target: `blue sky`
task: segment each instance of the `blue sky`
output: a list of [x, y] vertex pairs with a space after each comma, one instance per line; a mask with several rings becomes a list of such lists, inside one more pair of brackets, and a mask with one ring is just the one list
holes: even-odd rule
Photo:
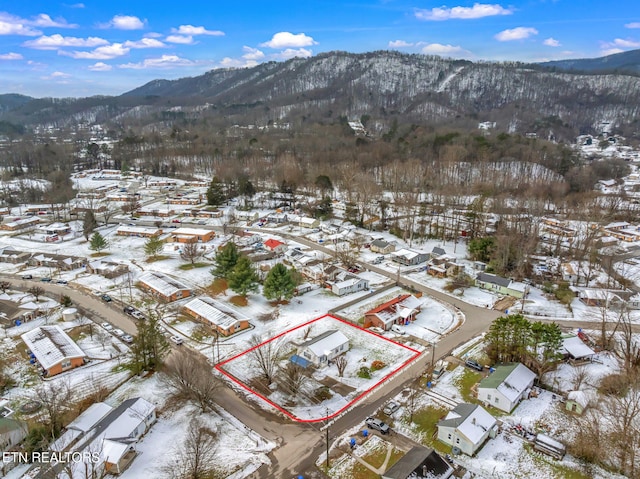
[[170, 79], [198, 75], [215, 68], [249, 66], [268, 61], [310, 56], [333, 50], [356, 52], [391, 49], [409, 53], [425, 53], [474, 60], [503, 60], [542, 61], [555, 59], [593, 57], [640, 48], [640, 1], [622, 0], [610, 3], [590, 0], [524, 0], [502, 3], [450, 0], [376, 0], [238, 1], [101, 1], [66, 2], [30, 0], [16, 3], [4, 1], [0, 3], [0, 93], [20, 93], [38, 97], [76, 97], [100, 94], [117, 95], [157, 78]]

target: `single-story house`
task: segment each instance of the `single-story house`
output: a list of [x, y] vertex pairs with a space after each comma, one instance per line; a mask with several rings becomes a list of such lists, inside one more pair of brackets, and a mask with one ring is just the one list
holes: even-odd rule
[[611, 306], [613, 307], [622, 305], [625, 302], [615, 293], [601, 289], [584, 289], [579, 292], [579, 300], [588, 306]]
[[536, 374], [521, 363], [512, 363], [510, 364], [498, 365], [490, 375], [480, 381], [478, 388], [478, 399], [484, 403], [506, 412], [509, 413], [515, 408], [522, 399], [527, 397], [531, 389], [536, 378]]
[[430, 254], [430, 258], [432, 259], [436, 259], [442, 256], [447, 254], [445, 250], [441, 247], [437, 246], [434, 246]]
[[10, 263], [14, 264], [27, 262], [32, 253], [19, 250], [11, 246], [5, 246], [0, 249], [0, 262], [6, 263]]
[[378, 327], [388, 331], [395, 324], [406, 324], [411, 321], [414, 321], [422, 306], [422, 302], [415, 296], [408, 294], [404, 294], [392, 299], [365, 313], [364, 328], [373, 327]]
[[272, 223], [280, 224], [287, 223], [289, 220], [288, 215], [285, 213], [271, 213], [273, 214], [269, 214], [266, 218], [267, 222]]
[[43, 369], [46, 376], [52, 376], [83, 365], [86, 359], [86, 355], [82, 350], [59, 326], [51, 325], [46, 325], [34, 329], [22, 335], [21, 337], [33, 357]]
[[165, 218], [171, 216], [175, 215], [175, 209], [170, 207], [158, 206], [158, 204], [152, 204], [141, 207], [137, 211], [137, 213], [142, 216], [149, 216]]
[[153, 227], [129, 226], [120, 226], [116, 231], [116, 235], [121, 236], [126, 236], [143, 237], [147, 238], [161, 235], [164, 231], [162, 229]]
[[19, 219], [9, 222], [0, 224], [0, 229], [10, 231], [15, 231], [33, 228], [40, 222], [40, 219], [36, 217], [26, 217], [28, 218]]
[[209, 326], [223, 336], [227, 336], [249, 328], [250, 324], [248, 318], [240, 313], [225, 305], [216, 301], [208, 296], [201, 296], [186, 303], [183, 308], [184, 312], [198, 321], [203, 323]]
[[7, 417], [0, 417], [0, 451], [10, 451], [22, 442], [26, 437], [28, 433], [28, 427], [27, 423]]
[[298, 225], [301, 227], [312, 229], [313, 228], [318, 228], [320, 225], [320, 220], [315, 218], [307, 217], [299, 217], [298, 220]]
[[406, 266], [414, 266], [426, 262], [429, 258], [429, 254], [425, 252], [413, 250], [403, 248], [399, 250], [391, 253], [391, 258], [394, 262], [399, 263]]
[[384, 254], [389, 254], [395, 251], [395, 243], [388, 242], [382, 239], [377, 239], [372, 242], [370, 246], [370, 250], [375, 253]]
[[148, 271], [139, 278], [138, 283], [139, 287], [155, 296], [159, 297], [165, 301], [170, 302], [191, 296], [192, 292], [190, 288], [179, 281], [161, 273]]
[[122, 275], [128, 272], [129, 268], [127, 264], [110, 261], [100, 260], [89, 261], [86, 266], [86, 271], [91, 274], [97, 274], [109, 279], [111, 279]]
[[349, 340], [341, 331], [335, 330], [329, 330], [302, 344], [298, 347], [297, 354], [310, 362], [317, 367], [326, 365], [338, 356], [349, 350]]
[[215, 237], [215, 231], [199, 228], [180, 227], [171, 232], [170, 240], [173, 242], [184, 243], [188, 243], [197, 242], [206, 243], [210, 241]]
[[369, 280], [361, 277], [356, 274], [343, 270], [337, 273], [332, 280], [327, 281], [326, 285], [330, 287], [332, 292], [337, 296], [341, 296], [369, 289]]
[[250, 211], [236, 210], [234, 213], [235, 219], [239, 221], [253, 222], [258, 220], [259, 216], [258, 212], [254, 211]]
[[481, 272], [476, 277], [475, 283], [479, 288], [489, 290], [493, 292], [510, 296], [517, 298], [522, 298], [529, 292], [529, 288], [526, 284], [518, 282], [489, 273]]
[[44, 253], [39, 253], [31, 256], [27, 262], [32, 266], [41, 266], [68, 271], [81, 268], [85, 266], [87, 259], [83, 257], [79, 257], [64, 255]]
[[279, 255], [283, 254], [288, 250], [288, 246], [284, 243], [275, 239], [269, 239], [264, 242], [264, 247], [268, 250], [273, 252]]
[[481, 448], [488, 438], [494, 438], [497, 433], [497, 420], [483, 408], [478, 405], [465, 403], [461, 403], [448, 413], [446, 417], [437, 423], [438, 433], [438, 439], [446, 444], [456, 448], [467, 455], [472, 456]]
[[446, 479], [452, 476], [454, 469], [437, 453], [432, 449], [421, 446], [414, 446], [401, 458], [394, 465], [381, 475], [381, 479]]

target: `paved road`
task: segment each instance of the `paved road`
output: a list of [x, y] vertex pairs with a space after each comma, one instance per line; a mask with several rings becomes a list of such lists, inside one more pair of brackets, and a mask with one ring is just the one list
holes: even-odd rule
[[11, 287], [20, 290], [25, 291], [34, 286], [42, 287], [46, 295], [59, 299], [61, 295], [65, 295], [69, 296], [74, 304], [90, 312], [96, 322], [108, 321], [115, 327], [124, 330], [127, 334], [134, 335], [137, 333], [137, 327], [133, 320], [122, 311], [114, 302], [110, 303], [106, 303], [96, 296], [77, 289], [70, 285], [59, 285], [52, 283], [41, 282], [37, 279], [29, 280], [23, 280], [17, 275], [0, 274], [0, 276], [11, 283]]

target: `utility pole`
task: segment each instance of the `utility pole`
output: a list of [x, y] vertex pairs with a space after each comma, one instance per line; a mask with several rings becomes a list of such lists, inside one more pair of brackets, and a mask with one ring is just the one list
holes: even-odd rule
[[329, 411], [327, 406], [326, 411], [326, 415], [327, 422], [326, 431], [326, 464], [327, 472], [330, 466], [329, 459]]

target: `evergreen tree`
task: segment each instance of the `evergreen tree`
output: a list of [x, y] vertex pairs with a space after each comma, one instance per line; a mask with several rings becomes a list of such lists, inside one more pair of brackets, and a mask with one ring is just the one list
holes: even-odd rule
[[215, 267], [210, 271], [216, 278], [227, 278], [238, 262], [239, 255], [237, 247], [234, 242], [228, 242], [216, 253], [215, 260]]
[[331, 217], [333, 213], [333, 204], [331, 199], [327, 195], [316, 205], [315, 212], [315, 217], [323, 220]]
[[156, 258], [163, 248], [163, 241], [157, 236], [151, 236], [144, 245], [144, 250], [145, 254], [149, 257]]
[[217, 176], [214, 176], [208, 189], [206, 194], [207, 196], [207, 204], [217, 207], [221, 205], [225, 201], [226, 197], [222, 183]]
[[108, 241], [98, 232], [96, 232], [91, 236], [89, 248], [93, 251], [100, 252], [108, 247]]
[[263, 293], [266, 299], [281, 301], [284, 299], [288, 300], [293, 296], [296, 286], [290, 270], [286, 268], [283, 264], [278, 263], [270, 270], [265, 279], [263, 287]]
[[94, 214], [92, 210], [86, 210], [83, 220], [83, 234], [88, 242], [90, 236], [98, 225], [97, 226], [97, 221]]
[[246, 297], [249, 292], [257, 291], [258, 281], [258, 276], [249, 258], [245, 256], [240, 256], [237, 261], [236, 265], [227, 277], [229, 286], [232, 290], [241, 296]]
[[131, 346], [131, 361], [129, 365], [133, 373], [137, 374], [143, 371], [156, 370], [162, 363], [169, 351], [170, 347], [166, 339], [159, 329], [160, 323], [159, 319], [153, 314], [147, 312], [148, 318], [138, 329], [138, 333]]

